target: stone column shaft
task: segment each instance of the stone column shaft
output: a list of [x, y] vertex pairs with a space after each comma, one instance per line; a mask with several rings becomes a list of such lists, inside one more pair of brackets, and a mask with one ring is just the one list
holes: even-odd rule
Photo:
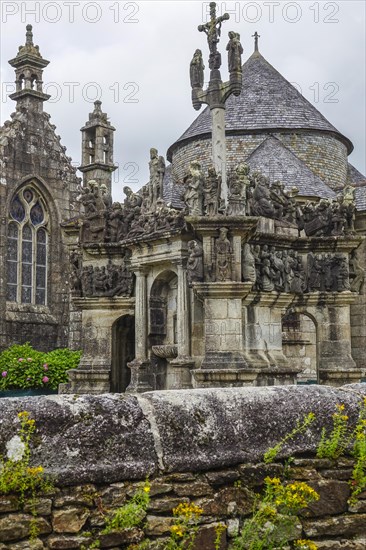
[[135, 320], [135, 360], [146, 361], [147, 359], [147, 320], [148, 316], [147, 305], [147, 293], [146, 274], [142, 271], [135, 271], [136, 277], [136, 286], [135, 313], [136, 311]]
[[226, 149], [225, 126], [225, 108], [214, 108], [211, 110], [212, 126], [212, 150], [213, 164], [216, 170], [217, 174], [221, 175], [222, 180], [221, 189], [221, 196], [226, 208], [227, 204], [228, 190], [227, 186], [226, 169]]
[[189, 290], [187, 280], [187, 275], [186, 271], [180, 263], [177, 267], [178, 275], [177, 309], [178, 348], [178, 357], [186, 357], [190, 356], [190, 309]]

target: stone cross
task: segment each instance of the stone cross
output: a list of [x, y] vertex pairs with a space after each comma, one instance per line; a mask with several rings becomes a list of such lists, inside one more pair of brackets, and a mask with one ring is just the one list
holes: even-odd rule
[[254, 51], [259, 51], [258, 48], [258, 39], [260, 36], [257, 32], [257, 31], [251, 36], [255, 38], [255, 46]]
[[242, 49], [237, 33], [229, 32], [230, 41], [227, 48], [229, 57], [230, 82], [222, 82], [220, 71], [221, 63], [221, 56], [217, 48], [221, 33], [221, 28], [223, 21], [228, 20], [230, 16], [226, 13], [219, 17], [216, 16], [216, 2], [210, 2], [210, 19], [206, 24], [198, 26], [198, 31], [206, 33], [210, 54], [209, 58], [210, 78], [207, 90], [202, 90], [204, 68], [201, 51], [197, 49], [191, 62], [190, 69], [193, 107], [197, 110], [201, 109], [202, 104], [206, 104], [210, 107], [212, 123], [212, 153], [213, 165], [218, 176], [221, 176], [221, 205], [226, 208], [228, 197], [228, 192], [226, 172], [226, 149], [225, 126], [225, 102], [231, 94], [240, 95], [242, 84], [241, 57]]
[[228, 20], [230, 16], [226, 13], [222, 16], [216, 18], [216, 3], [211, 1], [210, 6], [210, 21], [204, 25], [198, 25], [198, 31], [206, 33], [210, 53], [209, 62], [209, 69], [219, 69], [221, 65], [221, 55], [217, 50], [217, 46], [221, 33], [221, 26], [223, 21]]

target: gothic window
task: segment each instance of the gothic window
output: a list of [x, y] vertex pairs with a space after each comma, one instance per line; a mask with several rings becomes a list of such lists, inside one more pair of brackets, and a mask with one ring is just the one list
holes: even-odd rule
[[31, 186], [26, 186], [14, 196], [10, 206], [10, 219], [8, 227], [7, 276], [7, 300], [13, 302], [44, 305], [47, 300], [47, 261], [48, 239], [47, 225], [48, 219], [47, 210], [43, 199], [37, 190]]

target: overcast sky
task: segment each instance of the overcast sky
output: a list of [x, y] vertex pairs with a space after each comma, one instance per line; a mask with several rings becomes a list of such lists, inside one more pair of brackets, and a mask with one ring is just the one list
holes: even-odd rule
[[[25, 43], [25, 24], [33, 24], [34, 43], [39, 45], [41, 54], [52, 63], [44, 71], [44, 88], [53, 98], [44, 106], [75, 165], [80, 161], [81, 135], [79, 130], [87, 120], [95, 99], [101, 99], [103, 111], [108, 113], [111, 123], [116, 127], [114, 158], [120, 169], [114, 174], [113, 195], [116, 200], [121, 199], [124, 184], [137, 189], [148, 180], [149, 148], [156, 147], [163, 156], [169, 147], [188, 127], [197, 115], [192, 106], [189, 78], [189, 63], [196, 48], [202, 49], [207, 68], [208, 49], [205, 35], [197, 31], [197, 26], [206, 20], [210, 2], [186, 1], [61, 1], [23, 2], [1, 0], [1, 124], [14, 112], [14, 102], [6, 97], [14, 81], [14, 73], [7, 61], [16, 56], [18, 46]], [[366, 128], [365, 99], [365, 1], [318, 2], [313, 0], [293, 2], [266, 1], [260, 2], [217, 2], [219, 13], [230, 12], [230, 20], [224, 23], [220, 48], [223, 55], [223, 79], [227, 77], [225, 48], [229, 29], [239, 32], [244, 49], [243, 62], [253, 52], [253, 32], [260, 33], [259, 49], [263, 56], [288, 80], [296, 85], [306, 98], [341, 132], [351, 139], [355, 148], [349, 160], [365, 175], [365, 133]]]

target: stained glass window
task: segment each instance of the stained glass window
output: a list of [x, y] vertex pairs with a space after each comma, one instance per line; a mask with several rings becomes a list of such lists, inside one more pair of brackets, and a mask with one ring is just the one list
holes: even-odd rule
[[47, 230], [48, 216], [43, 198], [35, 188], [28, 186], [17, 193], [11, 202], [10, 213], [12, 219], [8, 226], [7, 261], [7, 301], [32, 304], [46, 304], [47, 294], [47, 258], [48, 236]]

